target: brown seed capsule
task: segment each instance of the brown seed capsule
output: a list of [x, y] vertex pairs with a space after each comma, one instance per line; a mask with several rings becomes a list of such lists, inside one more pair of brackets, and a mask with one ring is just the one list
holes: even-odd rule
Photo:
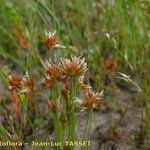
[[87, 91], [84, 93], [84, 96], [83, 100], [78, 99], [77, 101], [82, 107], [87, 108], [96, 108], [100, 106], [101, 106], [102, 101], [102, 97], [103, 91], [99, 93], [97, 93], [93, 92], [91, 89]]
[[56, 41], [55, 34], [57, 32], [45, 32], [45, 37], [44, 41], [45, 45], [49, 48], [55, 48], [57, 43]]
[[51, 78], [57, 80], [61, 80], [62, 73], [60, 69], [59, 65], [56, 65], [50, 61], [46, 61], [46, 63], [42, 62], [43, 65], [45, 69], [47, 75]]
[[47, 47], [50, 48], [56, 49], [57, 48], [67, 48], [63, 45], [58, 44], [55, 36], [56, 32], [57, 31], [52, 32], [48, 31], [50, 32], [45, 32], [45, 37], [44, 42]]
[[84, 58], [81, 59], [81, 57], [71, 57], [71, 61], [70, 59], [62, 59], [61, 61], [60, 68], [62, 72], [64, 75], [75, 76], [81, 76], [85, 74], [87, 70], [87, 63], [86, 63]]
[[21, 77], [18, 77], [20, 76], [10, 74], [9, 76], [8, 74], [8, 76], [9, 90], [13, 90], [19, 88], [21, 88], [21, 79], [22, 81]]

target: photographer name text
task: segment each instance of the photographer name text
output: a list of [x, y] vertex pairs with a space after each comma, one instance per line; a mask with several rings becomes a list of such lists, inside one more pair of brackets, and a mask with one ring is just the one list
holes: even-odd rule
[[15, 142], [17, 141], [0, 141], [0, 147], [8, 147], [6, 146], [11, 147], [21, 147], [26, 144], [27, 145], [34, 147], [38, 147], [45, 146], [43, 147], [47, 146], [56, 147], [69, 146], [73, 146], [77, 147], [75, 146], [82, 147], [86, 147], [91, 145], [91, 141], [66, 141], [63, 143], [64, 142], [50, 141], [32, 141], [29, 143], [24, 143], [19, 141]]

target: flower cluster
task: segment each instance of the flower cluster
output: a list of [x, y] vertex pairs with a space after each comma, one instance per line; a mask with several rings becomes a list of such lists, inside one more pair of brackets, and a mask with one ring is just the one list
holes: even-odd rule
[[45, 76], [42, 80], [42, 84], [43, 86], [48, 88], [52, 88], [55, 81], [55, 80], [63, 82], [65, 85], [66, 83], [68, 78], [66, 77], [73, 76], [81, 76], [85, 74], [87, 70], [87, 63], [86, 63], [84, 58], [81, 59], [81, 57], [71, 57], [71, 60], [67, 59], [61, 59], [60, 63], [57, 65], [51, 62], [50, 60], [45, 63], [42, 60], [43, 67], [44, 65], [45, 72]]
[[88, 90], [84, 93], [84, 97], [81, 101], [81, 99], [78, 99], [76, 102], [80, 104], [80, 106], [81, 106], [86, 109], [87, 108], [99, 108], [100, 107], [102, 103], [103, 92], [102, 90], [99, 94], [98, 92], [96, 93], [94, 92], [90, 89]]
[[[76, 77], [78, 78], [77, 83], [77, 89], [83, 91], [84, 96], [85, 97], [81, 100], [78, 99], [77, 101], [81, 106], [85, 108], [89, 107], [96, 108], [99, 106], [100, 106], [102, 98], [102, 92], [98, 93], [94, 93], [92, 90], [92, 88], [88, 85], [84, 83], [84, 75], [86, 74], [87, 68], [87, 64], [85, 61], [85, 59], [80, 56], [81, 57], [77, 57], [73, 56], [75, 57], [71, 57], [71, 59], [61, 59], [57, 66], [56, 64], [55, 64], [50, 61], [46, 61], [46, 63], [42, 63], [44, 67], [45, 71], [45, 76], [42, 80], [42, 85], [46, 88], [53, 88], [55, 82], [58, 81], [62, 82], [64, 86], [63, 90], [67, 94], [69, 89], [70, 91], [70, 81], [72, 77]], [[64, 92], [63, 93], [64, 96]]]
[[49, 60], [50, 61], [46, 61], [45, 63], [42, 61], [41, 61], [44, 67], [45, 71], [45, 77], [42, 79], [41, 84], [44, 86], [42, 87], [48, 88], [52, 88], [54, 85], [55, 81], [60, 81], [62, 78], [62, 73], [60, 69], [59, 65], [57, 65], [53, 63]]
[[55, 34], [57, 32], [45, 32], [45, 41], [44, 39], [45, 45], [49, 48], [55, 48], [57, 43], [56, 41]]
[[49, 48], [53, 48], [51, 49], [60, 48], [65, 48], [65, 46], [58, 44], [58, 43], [55, 36], [56, 32], [57, 31], [52, 32], [48, 31], [50, 32], [45, 32], [45, 35], [44, 42], [48, 49]]
[[30, 75], [26, 74], [25, 76], [21, 77], [14, 74], [9, 74], [8, 77], [9, 90], [13, 91], [14, 90], [18, 89], [23, 93], [29, 93], [32, 89], [33, 91], [33, 85], [34, 87], [33, 80], [33, 79], [28, 76]]
[[45, 71], [46, 69], [46, 74], [50, 76], [49, 77], [53, 78], [54, 79], [59, 80], [62, 74], [61, 69], [60, 71], [60, 66], [58, 65], [56, 65], [49, 60], [50, 61], [46, 61], [46, 63], [44, 65]]
[[9, 75], [8, 76], [9, 90], [13, 90], [19, 88], [21, 88], [21, 77], [20, 77], [16, 75], [11, 74]]
[[85, 58], [77, 57], [71, 57], [71, 60], [67, 59], [62, 59], [61, 62], [60, 68], [63, 73], [63, 74], [71, 76], [80, 76], [85, 75], [85, 74], [87, 70], [87, 63], [85, 62]]
[[19, 76], [14, 74], [9, 74], [8, 77], [8, 86], [10, 94], [10, 98], [12, 103], [13, 110], [19, 118], [20, 114], [21, 116], [21, 112], [20, 99], [19, 101], [20, 97], [19, 94], [23, 93], [26, 94], [30, 93], [30, 103], [32, 103], [32, 108], [34, 111], [34, 105], [33, 107], [34, 99], [33, 93], [34, 91], [34, 86], [33, 79], [30, 77], [29, 76], [27, 72], [26, 75], [22, 77]]

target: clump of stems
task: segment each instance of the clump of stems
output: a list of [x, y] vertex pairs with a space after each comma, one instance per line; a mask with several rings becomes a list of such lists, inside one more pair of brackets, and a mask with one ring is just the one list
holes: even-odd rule
[[[70, 60], [65, 58], [57, 59], [50, 58], [45, 62], [40, 58], [43, 68], [44, 76], [38, 85], [38, 86], [48, 89], [48, 99], [44, 101], [49, 111], [51, 112], [54, 125], [54, 129], [55, 135], [57, 141], [62, 143], [62, 146], [57, 148], [62, 150], [66, 148], [65, 141], [69, 141], [73, 142], [77, 140], [77, 115], [78, 111], [82, 110], [86, 110], [86, 117], [87, 115], [85, 129], [83, 135], [83, 140], [90, 140], [90, 134], [91, 124], [92, 118], [93, 108], [98, 108], [101, 106], [103, 91], [99, 93], [93, 91], [91, 87], [84, 83], [84, 77], [88, 69], [87, 64], [84, 57], [80, 56], [81, 57], [71, 56]], [[36, 114], [36, 102], [37, 97], [36, 93], [37, 91], [33, 76], [32, 74], [32, 78], [27, 72], [25, 76], [19, 76], [12, 73], [7, 74], [8, 87], [12, 104], [13, 111], [16, 116], [18, 120], [18, 124], [20, 125], [20, 133], [24, 132], [28, 125], [28, 121], [31, 127]], [[44, 41], [46, 46], [50, 49], [62, 48], [66, 48], [65, 46], [58, 44], [58, 43], [55, 37], [55, 33], [46, 32]], [[76, 148], [72, 145], [69, 145], [69, 149], [73, 150]], [[79, 91], [83, 97], [78, 98], [79, 96]], [[28, 111], [31, 110], [32, 114]]]
[[[101, 106], [103, 91], [99, 93], [97, 93], [93, 92], [92, 88], [89, 86], [83, 83], [83, 78], [87, 71], [87, 63], [86, 63], [84, 58], [80, 57], [71, 57], [71, 59], [61, 59], [59, 63], [55, 64], [49, 60], [44, 63], [42, 60], [42, 63], [45, 69], [45, 76], [42, 80], [41, 84], [50, 91], [50, 98], [47, 103], [48, 108], [49, 108], [53, 115], [54, 126], [55, 130], [55, 134], [58, 141], [60, 141], [65, 144], [65, 140], [68, 140], [73, 142], [76, 140], [77, 132], [77, 105], [81, 106], [80, 107], [80, 110], [86, 110], [87, 112], [87, 119], [85, 129], [83, 136], [83, 140], [89, 140], [90, 138], [90, 132], [93, 109], [93, 108], [97, 108]], [[77, 98], [78, 96], [78, 92], [82, 92], [83, 94], [83, 98]], [[74, 146], [71, 146], [70, 149], [74, 150]], [[65, 124], [65, 128], [64, 128], [64, 124]], [[64, 129], [66, 128], [68, 129], [66, 130]], [[58, 98], [61, 97], [60, 99]], [[63, 124], [62, 122], [63, 119]]]

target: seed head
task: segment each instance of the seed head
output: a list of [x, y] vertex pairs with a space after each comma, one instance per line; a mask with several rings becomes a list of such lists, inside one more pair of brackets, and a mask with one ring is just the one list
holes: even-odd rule
[[55, 48], [57, 43], [56, 41], [55, 34], [57, 32], [52, 32], [48, 31], [50, 32], [45, 32], [45, 38], [44, 42], [47, 47], [50, 48]]
[[55, 38], [56, 31], [52, 32], [48, 31], [50, 32], [45, 32], [45, 37], [44, 41], [45, 45], [49, 48], [66, 48], [66, 47], [57, 43], [56, 36]]
[[9, 90], [13, 90], [19, 88], [21, 88], [21, 79], [22, 81], [21, 77], [18, 77], [20, 76], [10, 74], [9, 76], [8, 74], [8, 76]]
[[71, 76], [81, 76], [85, 74], [87, 70], [87, 63], [86, 63], [84, 58], [78, 57], [71, 57], [71, 61], [70, 59], [61, 59], [61, 61], [60, 68], [63, 74]]
[[78, 99], [77, 101], [82, 107], [87, 108], [96, 108], [100, 106], [101, 106], [102, 100], [103, 91], [99, 93], [97, 92], [98, 93], [93, 92], [91, 89], [87, 91], [84, 93], [84, 96], [83, 100]]
[[58, 66], [54, 64], [50, 61], [46, 61], [45, 65], [43, 62], [44, 67], [46, 71], [46, 73], [49, 77], [53, 79], [60, 80], [61, 78], [62, 73], [60, 69], [59, 64]]

